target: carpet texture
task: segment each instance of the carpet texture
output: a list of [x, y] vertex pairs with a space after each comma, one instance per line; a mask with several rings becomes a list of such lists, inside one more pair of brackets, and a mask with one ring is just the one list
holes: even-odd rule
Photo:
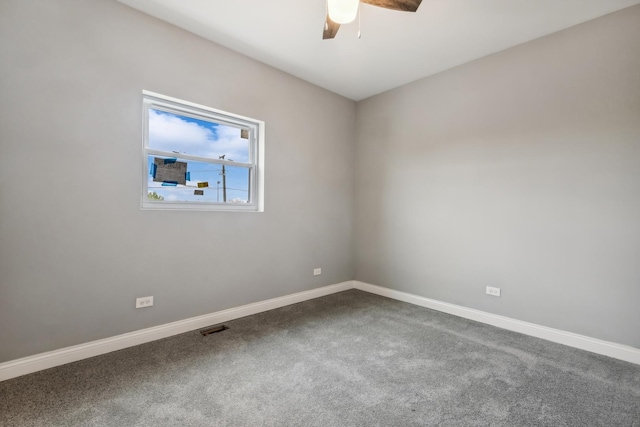
[[541, 340], [356, 290], [351, 290], [229, 322], [229, 330], [204, 337], [195, 331], [21, 377], [0, 383], [0, 426], [410, 426], [433, 425], [462, 426], [640, 426], [640, 366]]

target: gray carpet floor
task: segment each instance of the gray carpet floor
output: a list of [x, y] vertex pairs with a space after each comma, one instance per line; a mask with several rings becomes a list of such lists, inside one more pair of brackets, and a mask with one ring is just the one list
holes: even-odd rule
[[231, 329], [204, 337], [196, 331], [43, 371], [0, 383], [0, 426], [410, 426], [433, 425], [462, 426], [640, 426], [640, 366], [537, 339], [360, 291], [352, 290], [225, 323]]

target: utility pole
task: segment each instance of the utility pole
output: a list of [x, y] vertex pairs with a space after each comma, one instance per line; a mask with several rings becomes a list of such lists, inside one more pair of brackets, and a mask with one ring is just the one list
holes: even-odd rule
[[[225, 204], [227, 200], [226, 195], [226, 175], [225, 166], [223, 163], [222, 168], [222, 173], [221, 171], [223, 186], [223, 201]], [[219, 159], [225, 160], [225, 158], [226, 154], [224, 155], [219, 156]]]

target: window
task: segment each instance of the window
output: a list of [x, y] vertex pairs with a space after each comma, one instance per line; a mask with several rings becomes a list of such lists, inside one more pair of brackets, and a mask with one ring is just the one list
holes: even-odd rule
[[263, 211], [263, 188], [264, 122], [244, 117], [150, 92], [143, 91], [143, 118], [144, 122], [143, 141], [143, 162], [142, 209], [232, 210], [239, 211]]

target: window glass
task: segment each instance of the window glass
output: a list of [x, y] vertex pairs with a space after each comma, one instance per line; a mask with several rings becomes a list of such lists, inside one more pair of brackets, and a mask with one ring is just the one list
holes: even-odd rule
[[224, 155], [227, 160], [241, 162], [249, 162], [249, 140], [248, 129], [243, 133], [241, 128], [234, 126], [213, 122], [171, 112], [149, 108], [148, 127], [149, 148], [180, 154], [186, 154], [205, 157], [218, 158]]
[[[216, 164], [188, 160], [184, 161], [174, 158], [148, 155], [148, 164], [149, 175], [147, 183], [149, 200], [154, 201], [193, 202], [228, 203], [245, 204], [249, 203], [250, 185], [250, 168]], [[181, 166], [171, 170], [170, 166]], [[169, 171], [163, 174], [165, 169]]]

